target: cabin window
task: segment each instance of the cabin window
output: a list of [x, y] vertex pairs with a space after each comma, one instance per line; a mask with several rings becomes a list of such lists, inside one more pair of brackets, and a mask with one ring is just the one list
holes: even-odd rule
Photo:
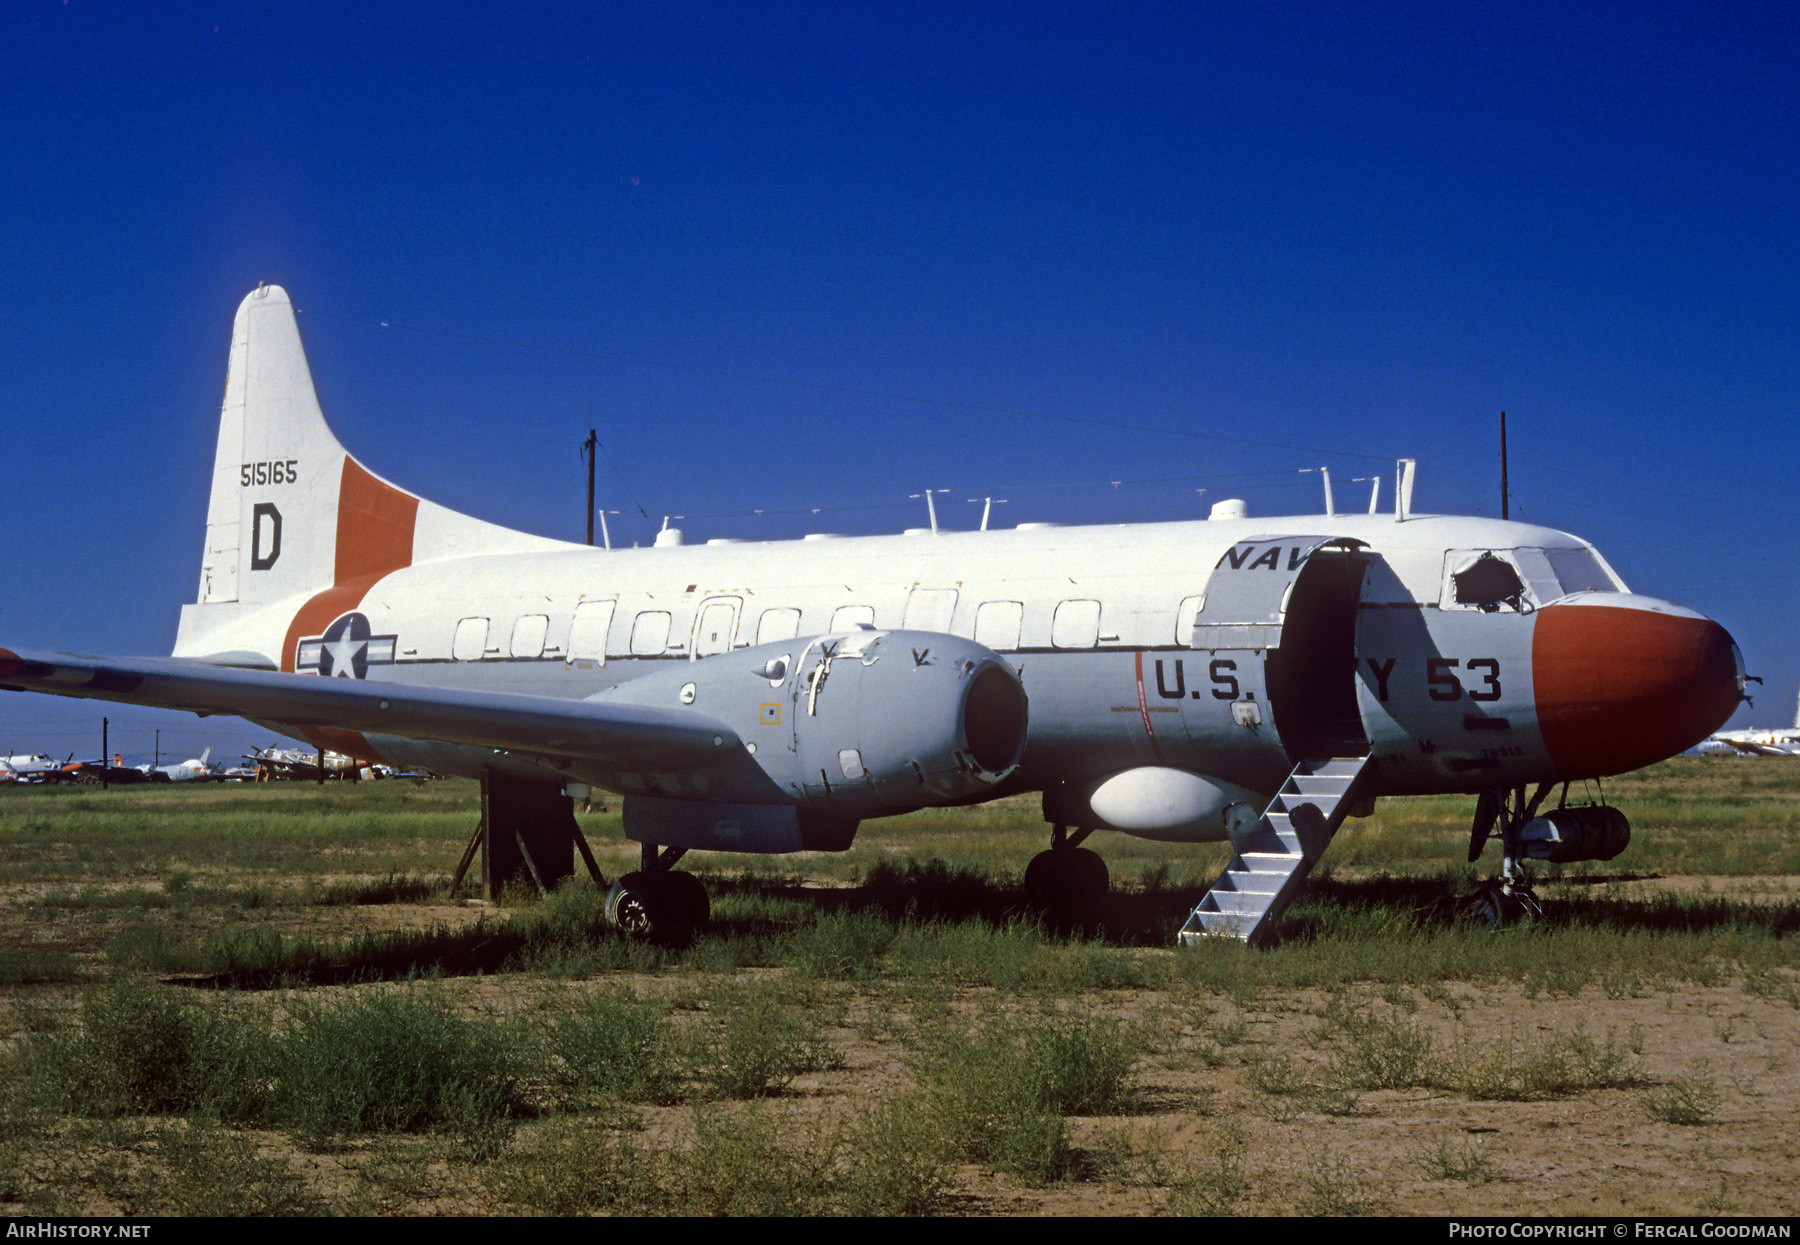
[[1051, 642], [1054, 647], [1068, 649], [1094, 648], [1098, 642], [1101, 605], [1097, 600], [1069, 600], [1060, 603], [1056, 608], [1052, 622]]
[[792, 608], [775, 608], [763, 611], [759, 619], [756, 635], [756, 644], [772, 643], [795, 638], [800, 630], [801, 610]]
[[910, 593], [903, 616], [904, 629], [945, 633], [949, 632], [958, 595], [956, 589], [938, 589], [916, 588]]
[[459, 661], [473, 661], [481, 658], [485, 649], [488, 631], [489, 621], [486, 617], [468, 617], [460, 620], [456, 626], [452, 647], [452, 658]]
[[605, 663], [605, 647], [617, 604], [615, 599], [581, 601], [576, 607], [571, 626], [568, 661], [591, 661], [603, 667]]
[[834, 632], [854, 630], [861, 626], [873, 626], [875, 614], [873, 606], [863, 605], [845, 605], [833, 612], [829, 630]]
[[666, 651], [671, 628], [671, 614], [666, 611], [643, 611], [637, 615], [631, 632], [630, 651], [635, 656], [658, 656]]
[[548, 629], [548, 616], [539, 614], [529, 614], [518, 617], [513, 628], [510, 647], [510, 655], [515, 658], [536, 658], [542, 656]]
[[974, 638], [975, 642], [996, 651], [1014, 651], [1019, 645], [1024, 604], [1014, 601], [991, 601], [982, 603], [977, 609]]

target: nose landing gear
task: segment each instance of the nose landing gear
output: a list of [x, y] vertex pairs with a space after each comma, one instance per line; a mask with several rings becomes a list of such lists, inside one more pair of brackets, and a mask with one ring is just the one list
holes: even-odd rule
[[1491, 788], [1480, 792], [1472, 825], [1469, 860], [1475, 862], [1497, 825], [1502, 841], [1501, 877], [1489, 882], [1466, 912], [1472, 923], [1493, 928], [1541, 921], [1544, 909], [1532, 888], [1532, 879], [1523, 862], [1530, 859], [1560, 863], [1614, 859], [1629, 843], [1630, 823], [1618, 809], [1599, 803], [1572, 806], [1567, 803], [1568, 786], [1565, 782], [1558, 807], [1540, 815], [1538, 811], [1553, 785], [1546, 781], [1527, 798], [1525, 787]]

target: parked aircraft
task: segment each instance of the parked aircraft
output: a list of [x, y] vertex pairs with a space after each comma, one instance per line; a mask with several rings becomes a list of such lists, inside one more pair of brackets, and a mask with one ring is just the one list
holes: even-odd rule
[[111, 761], [100, 758], [65, 762], [56, 781], [75, 783], [88, 786], [113, 785], [131, 785], [149, 781], [147, 768], [125, 766], [122, 754], [115, 753]]
[[224, 777], [209, 764], [211, 749], [209, 746], [200, 757], [169, 765], [145, 767], [145, 772], [152, 781], [161, 782], [222, 781]]
[[[318, 780], [321, 768], [321, 752], [271, 746], [244, 755], [243, 759], [251, 763], [253, 776], [259, 781], [270, 779], [293, 779]], [[322, 752], [323, 768], [326, 776], [336, 778], [355, 778], [368, 763], [338, 752], [326, 750]]]
[[1717, 743], [1732, 751], [1754, 755], [1777, 756], [1800, 756], [1800, 704], [1797, 703], [1795, 725], [1785, 728], [1750, 728], [1716, 733], [1706, 743]]
[[1263, 939], [1338, 825], [1382, 794], [1476, 793], [1471, 858], [1494, 832], [1502, 839], [1502, 875], [1477, 914], [1494, 922], [1535, 911], [1524, 861], [1609, 858], [1625, 845], [1626, 819], [1608, 806], [1543, 808], [1558, 784], [1631, 770], [1680, 752], [1718, 730], [1741, 701], [1742, 658], [1725, 628], [1690, 609], [1630, 592], [1590, 543], [1560, 531], [1516, 522], [1410, 513], [1411, 464], [1401, 468], [1393, 513], [1260, 518], [1227, 501], [1208, 520], [685, 545], [673, 530], [648, 549], [600, 550], [509, 530], [444, 509], [372, 474], [344, 450], [322, 417], [287, 293], [266, 285], [245, 298], [236, 316], [196, 603], [184, 606], [173, 658], [110, 659], [0, 649], [0, 686], [238, 715], [356, 758], [483, 778], [486, 816], [525, 823], [596, 786], [622, 794], [625, 835], [643, 846], [643, 866], [613, 885], [607, 910], [637, 932], [682, 927], [705, 914], [704, 888], [674, 866], [687, 850], [783, 852], [848, 849], [863, 818], [1040, 791], [1051, 842], [1025, 876], [1031, 895], [1068, 912], [1091, 906], [1108, 886], [1104, 861], [1082, 843], [1098, 829], [1176, 843], [1230, 838], [1238, 852], [1183, 931]]
[[0, 782], [15, 783], [34, 783], [59, 780], [65, 762], [59, 762], [46, 754], [18, 754], [0, 757]]

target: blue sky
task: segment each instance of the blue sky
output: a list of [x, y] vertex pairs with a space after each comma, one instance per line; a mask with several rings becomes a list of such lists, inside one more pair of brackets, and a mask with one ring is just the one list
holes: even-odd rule
[[[0, 511], [9, 557], [0, 644], [119, 653], [166, 653], [181, 602], [192, 599], [232, 311], [259, 281], [292, 293], [328, 419], [376, 472], [452, 507], [529, 530], [580, 539], [586, 428], [606, 445], [601, 498], [627, 543], [675, 513], [692, 539], [892, 530], [922, 524], [921, 488], [945, 488], [944, 523], [972, 527], [970, 497], [1003, 496], [996, 523], [1190, 517], [1229, 495], [1268, 515], [1318, 510], [1317, 465], [1342, 482], [1417, 457], [1419, 510], [1498, 513], [1498, 412], [1509, 412], [1514, 514], [1592, 538], [1635, 589], [1696, 607], [1729, 626], [1766, 689], [1734, 725], [1790, 722], [1799, 678], [1793, 418], [1800, 376], [1798, 12], [1772, 5], [683, 5], [127, 4], [25, 0], [0, 15], [0, 294], [7, 459]], [[96, 751], [98, 706], [0, 698], [0, 750]], [[263, 736], [180, 716], [104, 711], [182, 752]]]

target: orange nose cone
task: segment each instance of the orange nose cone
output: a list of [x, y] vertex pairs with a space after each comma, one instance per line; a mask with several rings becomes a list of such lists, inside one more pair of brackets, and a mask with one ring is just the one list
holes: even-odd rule
[[1741, 701], [1740, 659], [1729, 633], [1717, 623], [1690, 613], [1663, 613], [1639, 607], [1571, 604], [1547, 606], [1537, 614], [1533, 644], [1533, 675], [1539, 722], [1549, 756], [1564, 778], [1585, 778], [1626, 772], [1671, 757], [1704, 740], [1722, 726]]

